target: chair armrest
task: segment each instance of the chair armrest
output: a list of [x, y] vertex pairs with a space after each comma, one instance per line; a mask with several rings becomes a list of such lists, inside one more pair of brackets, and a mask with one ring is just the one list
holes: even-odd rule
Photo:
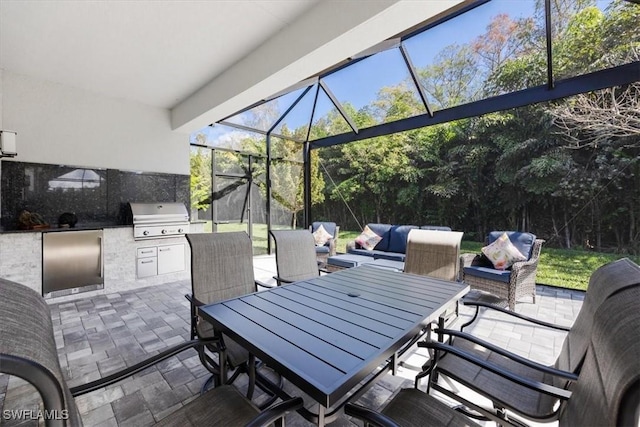
[[303, 407], [303, 399], [300, 397], [296, 397], [279, 403], [263, 411], [244, 427], [260, 427], [270, 425], [279, 419], [285, 416], [288, 412], [299, 409]]
[[536, 239], [533, 246], [531, 256], [528, 260], [522, 261], [518, 261], [513, 264], [511, 268], [512, 274], [517, 274], [518, 270], [530, 266], [536, 266], [538, 262], [541, 250], [542, 244], [546, 241], [542, 239]]
[[258, 290], [258, 286], [261, 287], [268, 288], [270, 288], [268, 289], [277, 287], [277, 284], [269, 284], [256, 280], [254, 280], [254, 282], [256, 286], [256, 290]]
[[561, 370], [544, 365], [513, 353], [493, 344], [478, 338], [470, 334], [454, 330], [442, 329], [437, 329], [433, 332], [440, 334], [444, 334], [457, 337], [474, 343], [490, 350], [495, 353], [499, 354], [518, 363], [554, 376], [565, 378], [572, 381], [577, 381], [578, 377], [575, 373]]
[[349, 241], [346, 245], [346, 249], [345, 249], [347, 253], [352, 249], [357, 249], [358, 247], [358, 246], [354, 239], [353, 241]]
[[518, 261], [514, 263], [511, 267], [512, 274], [513, 274], [517, 275], [521, 269], [522, 270], [529, 268], [533, 268], [533, 269], [537, 268], [538, 260], [538, 258], [534, 258], [536, 259], [532, 259], [524, 261]]
[[460, 255], [460, 259], [461, 269], [465, 267], [474, 266], [484, 266], [485, 264], [482, 260], [482, 255], [469, 253], [465, 253]]
[[525, 273], [531, 273], [537, 271], [538, 259], [537, 259], [532, 259], [525, 261], [521, 261], [514, 263], [511, 267], [511, 282], [517, 282], [519, 276]]
[[498, 311], [508, 315], [542, 326], [563, 331], [569, 332], [571, 328], [566, 326], [554, 324], [536, 319], [519, 313], [502, 308], [486, 302], [471, 301], [469, 302], [463, 302], [465, 306], [474, 307], [482, 307]]
[[375, 426], [386, 427], [402, 427], [390, 418], [380, 413], [364, 407], [351, 403], [347, 403], [344, 408], [344, 411], [346, 415], [352, 416], [365, 421], [365, 425], [369, 423]]
[[185, 297], [191, 304], [192, 306], [197, 307], [204, 305], [206, 304], [196, 298], [191, 294], [186, 294]]
[[458, 281], [462, 281], [464, 277], [464, 268], [474, 265], [482, 265], [481, 261], [481, 255], [469, 253], [465, 253], [460, 255], [459, 262]]
[[145, 369], [180, 353], [185, 350], [195, 347], [214, 344], [219, 344], [219, 338], [211, 338], [209, 339], [196, 339], [173, 346], [156, 355], [146, 359], [134, 365], [97, 380], [85, 384], [70, 388], [71, 396], [76, 397], [113, 384], [133, 375]]
[[278, 285], [279, 286], [283, 284], [287, 284], [295, 282], [294, 281], [286, 279], [281, 278], [278, 276], [273, 276], [273, 278], [277, 281]]
[[483, 368], [491, 372], [515, 383], [540, 393], [546, 394], [562, 400], [568, 400], [571, 396], [572, 392], [568, 390], [557, 387], [521, 376], [509, 371], [498, 365], [489, 361], [485, 361], [470, 353], [451, 345], [441, 343], [432, 341], [425, 341], [417, 343], [419, 347], [424, 347], [441, 352], [453, 354], [475, 365]]
[[516, 270], [521, 269], [525, 267], [533, 266], [537, 265], [538, 261], [538, 257], [534, 259], [530, 259], [525, 261], [517, 261], [512, 264], [511, 269], [512, 273], [516, 272]]

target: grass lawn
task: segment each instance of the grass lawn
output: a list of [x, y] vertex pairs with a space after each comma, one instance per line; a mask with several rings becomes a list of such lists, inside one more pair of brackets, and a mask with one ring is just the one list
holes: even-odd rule
[[[587, 251], [571, 250], [548, 248], [543, 245], [536, 278], [537, 283], [569, 288], [586, 290], [591, 273], [599, 267], [611, 261], [627, 256], [636, 263], [640, 264], [640, 256], [635, 256]], [[253, 224], [254, 236], [254, 255], [266, 254], [266, 224]], [[337, 252], [346, 252], [346, 244], [355, 239], [361, 231], [340, 230], [340, 234], [337, 248]], [[479, 253], [483, 244], [477, 242], [463, 241], [461, 247], [461, 253]], [[219, 231], [247, 231], [246, 224], [225, 224], [218, 227]], [[205, 227], [205, 231], [211, 231], [211, 223]]]

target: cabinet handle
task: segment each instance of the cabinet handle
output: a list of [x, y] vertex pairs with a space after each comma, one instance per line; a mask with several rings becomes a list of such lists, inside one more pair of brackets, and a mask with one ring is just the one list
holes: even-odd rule
[[141, 261], [141, 264], [150, 263], [154, 262], [154, 260], [145, 260]]
[[169, 251], [172, 249], [170, 248], [159, 248], [159, 251]]
[[140, 252], [144, 254], [147, 253], [151, 253], [154, 251], [150, 250], [144, 250]]

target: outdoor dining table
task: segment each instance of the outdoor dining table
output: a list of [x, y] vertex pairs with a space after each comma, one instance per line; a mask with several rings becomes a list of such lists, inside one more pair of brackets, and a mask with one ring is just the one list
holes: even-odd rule
[[[362, 389], [390, 369], [394, 370], [399, 356], [452, 304], [468, 292], [469, 287], [463, 283], [442, 280], [364, 265], [203, 306], [198, 309], [202, 317], [211, 322], [217, 331], [228, 335], [320, 404], [317, 414], [303, 408], [300, 412], [305, 418], [322, 426], [336, 418], [343, 403], [360, 395], [360, 390], [351, 393], [357, 386]], [[282, 390], [276, 390], [280, 397], [289, 396]]]

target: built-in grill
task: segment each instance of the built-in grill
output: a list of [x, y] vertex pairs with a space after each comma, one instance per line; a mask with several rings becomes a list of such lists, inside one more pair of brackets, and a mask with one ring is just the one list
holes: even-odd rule
[[164, 238], [182, 236], [189, 232], [189, 215], [184, 203], [130, 203], [133, 221], [134, 239], [139, 240], [157, 238]]

